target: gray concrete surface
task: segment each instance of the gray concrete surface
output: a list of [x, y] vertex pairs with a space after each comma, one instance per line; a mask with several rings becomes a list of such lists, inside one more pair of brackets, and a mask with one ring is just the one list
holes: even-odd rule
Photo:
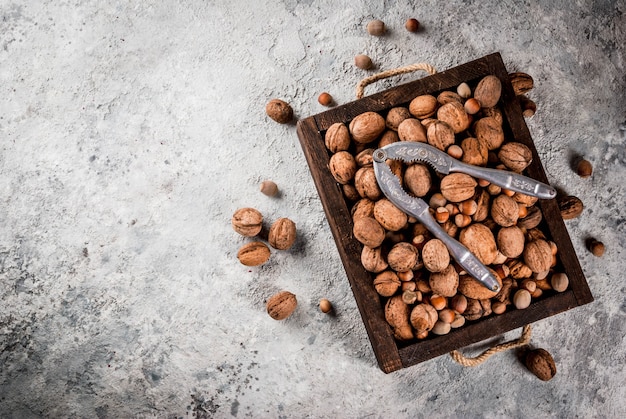
[[[0, 0], [0, 417], [295, 417], [328, 418], [439, 417], [626, 417], [626, 306], [624, 278], [626, 125], [625, 75], [626, 5], [625, 1], [449, 1], [391, 2], [357, 1], [344, 5], [331, 1], [18, 1]], [[552, 184], [582, 199], [587, 207], [580, 218], [566, 222], [596, 302], [536, 323], [532, 343], [552, 351], [559, 369], [554, 379], [543, 383], [527, 372], [512, 353], [499, 354], [473, 370], [461, 367], [446, 356], [386, 376], [378, 369], [293, 126], [275, 124], [264, 115], [264, 103], [275, 96], [291, 102], [299, 119], [325, 110], [315, 100], [321, 91], [329, 91], [339, 104], [353, 101], [355, 84], [369, 73], [353, 68], [354, 54], [369, 53], [380, 71], [424, 60], [442, 70], [500, 50], [509, 70], [532, 74], [536, 87], [530, 94], [539, 111], [528, 123]], [[237, 248], [246, 241], [231, 230], [230, 219], [234, 209], [254, 205], [270, 220], [286, 215], [296, 221], [300, 236], [293, 250], [274, 253], [266, 266], [247, 269], [236, 261]], [[296, 314], [282, 323], [266, 315], [263, 301], [279, 289], [291, 289], [300, 299]], [[592, 178], [580, 179], [570, 168], [575, 155], [585, 155], [596, 168]], [[390, 32], [380, 39], [367, 35], [363, 25], [372, 18], [385, 20]], [[605, 257], [595, 258], [584, 248], [584, 238], [593, 235], [607, 244]], [[257, 192], [260, 180], [272, 178], [282, 190], [280, 198], [270, 199]], [[368, 87], [369, 94], [418, 77], [409, 74]], [[320, 314], [315, 304], [323, 296], [335, 304], [337, 317]], [[423, 31], [408, 34], [403, 25], [409, 16], [421, 20]], [[500, 339], [517, 337], [517, 330]]]

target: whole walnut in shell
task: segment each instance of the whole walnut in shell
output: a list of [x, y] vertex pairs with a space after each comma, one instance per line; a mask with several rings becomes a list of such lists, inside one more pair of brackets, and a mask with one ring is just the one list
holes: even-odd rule
[[386, 127], [394, 131], [397, 131], [399, 126], [402, 121], [406, 119], [412, 117], [408, 109], [404, 107], [395, 107], [391, 108], [387, 114], [386, 121]]
[[383, 194], [378, 184], [373, 167], [368, 166], [358, 169], [354, 177], [355, 186], [361, 197], [375, 201], [382, 197]]
[[386, 127], [385, 119], [379, 114], [375, 112], [368, 111], [359, 115], [352, 120], [349, 125], [349, 130], [353, 140], [359, 144], [366, 144], [376, 140], [385, 129]]
[[368, 272], [379, 273], [383, 271], [388, 268], [388, 264], [384, 255], [382, 251], [382, 247], [372, 248], [364, 246], [361, 253], [361, 262], [363, 266]]
[[504, 227], [499, 230], [497, 234], [497, 242], [499, 251], [508, 258], [516, 258], [521, 255], [524, 249], [525, 239], [523, 231], [518, 226], [510, 226], [508, 227]]
[[510, 142], [501, 146], [500, 150], [498, 153], [498, 157], [503, 164], [510, 170], [520, 173], [532, 162], [532, 151], [525, 145], [518, 142]]
[[427, 143], [443, 151], [445, 151], [451, 145], [455, 143], [455, 135], [453, 129], [446, 123], [441, 121], [437, 121], [431, 124], [430, 124], [427, 130]]
[[374, 282], [374, 287], [380, 296], [389, 297], [394, 295], [399, 288], [401, 284], [400, 280], [395, 272], [387, 270], [376, 275]]
[[491, 215], [494, 221], [499, 225], [503, 227], [507, 227], [515, 225], [519, 217], [519, 208], [517, 202], [512, 198], [506, 195], [502, 194], [493, 199], [491, 210]]
[[500, 81], [495, 75], [487, 75], [479, 82], [474, 91], [474, 98], [478, 100], [481, 106], [485, 108], [491, 108], [497, 105], [501, 95], [502, 86]]
[[289, 123], [293, 118], [293, 110], [291, 106], [286, 102], [282, 100], [278, 99], [271, 99], [266, 105], [266, 113], [270, 118], [279, 123], [284, 124]]
[[461, 133], [469, 128], [471, 121], [470, 117], [466, 112], [463, 104], [453, 101], [441, 106], [437, 111], [437, 119], [445, 123], [450, 126], [455, 134]]
[[463, 154], [461, 160], [468, 164], [479, 166], [486, 166], [488, 162], [488, 153], [489, 151], [485, 143], [481, 142], [477, 138], [473, 137], [469, 137], [462, 140], [461, 145], [461, 149], [463, 150]]
[[465, 246], [485, 265], [490, 265], [496, 259], [498, 252], [495, 239], [491, 230], [483, 224], [475, 223], [461, 230], [459, 237], [459, 241]]
[[231, 222], [234, 230], [243, 236], [250, 237], [256, 236], [262, 229], [263, 215], [256, 209], [247, 207], [236, 210], [232, 217]]
[[[464, 275], [459, 278], [458, 292], [465, 296], [469, 299], [473, 299], [480, 300], [487, 299], [495, 297], [498, 293], [490, 290], [477, 280], [469, 275]], [[502, 281], [498, 275], [492, 270], [492, 272], [498, 283], [500, 289], [502, 286]]]
[[460, 202], [472, 198], [474, 195], [477, 182], [469, 175], [462, 173], [452, 173], [445, 176], [441, 181], [440, 185], [441, 193], [448, 201], [455, 202]]
[[394, 245], [389, 252], [387, 259], [390, 268], [397, 272], [407, 272], [414, 268], [418, 261], [418, 252], [414, 245], [407, 242], [401, 242]]
[[353, 221], [355, 221], [359, 218], [364, 217], [374, 217], [374, 210], [375, 202], [367, 198], [363, 198], [358, 201], [355, 204], [352, 208], [351, 213]]
[[373, 248], [379, 247], [385, 239], [385, 230], [374, 218], [368, 217], [360, 217], [354, 221], [353, 232], [356, 239], [361, 243], [366, 246]]
[[523, 252], [523, 256], [524, 262], [533, 272], [538, 273], [544, 272], [549, 270], [551, 266], [553, 257], [552, 256], [552, 251], [549, 243], [545, 240], [541, 239], [533, 240], [527, 243]]
[[386, 198], [383, 198], [375, 202], [374, 207], [374, 217], [386, 230], [393, 231], [397, 231], [403, 228], [407, 224], [408, 218], [407, 214]]
[[287, 318], [295, 311], [297, 304], [296, 295], [288, 291], [282, 291], [268, 298], [266, 305], [267, 311], [270, 316], [271, 317], [276, 320], [283, 320]]
[[411, 193], [417, 197], [423, 197], [428, 194], [432, 186], [431, 174], [428, 168], [424, 164], [416, 163], [407, 167], [404, 174], [404, 185]]
[[391, 327], [395, 338], [402, 341], [411, 339], [414, 337], [413, 330], [409, 321], [410, 312], [410, 308], [403, 300], [401, 295], [390, 297], [385, 306], [385, 318]]
[[330, 156], [329, 164], [330, 172], [336, 181], [341, 184], [348, 184], [354, 177], [358, 167], [354, 158], [348, 151], [340, 151]]
[[416, 118], [420, 119], [424, 119], [430, 117], [434, 115], [437, 109], [438, 105], [437, 99], [433, 96], [428, 94], [418, 96], [411, 101], [409, 105], [409, 110], [412, 115]]
[[240, 262], [241, 263], [246, 266], [258, 266], [264, 264], [269, 259], [270, 255], [270, 250], [266, 244], [262, 242], [258, 241], [248, 243], [244, 244], [239, 250], [237, 256]]
[[339, 122], [331, 125], [326, 132], [325, 137], [325, 145], [330, 152], [335, 153], [339, 151], [347, 151], [350, 145], [351, 141], [348, 129], [345, 124]]
[[480, 119], [474, 124], [473, 129], [476, 138], [485, 144], [489, 150], [494, 150], [499, 148], [504, 141], [504, 132], [501, 124], [494, 117], [485, 117]]
[[429, 280], [429, 284], [432, 292], [445, 297], [452, 297], [456, 295], [459, 283], [459, 276], [453, 265], [450, 264], [439, 272], [431, 273]]
[[427, 133], [426, 129], [418, 119], [412, 118], [407, 118], [400, 123], [398, 127], [398, 135], [401, 141], [416, 142], [427, 142]]
[[296, 224], [288, 218], [278, 218], [271, 226], [268, 235], [268, 241], [273, 248], [280, 250], [287, 250], [295, 243], [296, 237]]
[[440, 272], [450, 265], [450, 255], [446, 246], [440, 239], [430, 239], [424, 246], [422, 250], [422, 260], [426, 269], [431, 272]]
[[418, 333], [421, 332], [430, 331], [434, 326], [438, 318], [438, 314], [434, 307], [428, 304], [420, 303], [413, 308], [410, 315], [410, 321], [412, 325]]

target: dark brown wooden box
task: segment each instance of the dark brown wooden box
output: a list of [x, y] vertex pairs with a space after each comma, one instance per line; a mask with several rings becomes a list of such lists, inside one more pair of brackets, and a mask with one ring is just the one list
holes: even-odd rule
[[474, 83], [485, 75], [492, 74], [498, 77], [502, 83], [501, 106], [507, 140], [520, 142], [528, 146], [533, 154], [533, 163], [525, 170], [528, 176], [547, 183], [546, 176], [508, 77], [508, 73], [499, 52], [445, 71], [375, 94], [299, 121], [297, 132], [358, 307], [380, 368], [387, 373], [422, 362], [463, 347], [501, 334], [539, 320], [593, 301], [592, 296], [555, 200], [541, 201], [540, 203], [549, 234], [558, 247], [561, 267], [570, 278], [570, 287], [566, 292], [553, 294], [535, 301], [525, 310], [510, 310], [501, 315], [488, 317], [453, 330], [447, 335], [430, 337], [424, 340], [408, 344], [402, 344], [394, 339], [384, 316], [384, 310], [381, 301], [372, 284], [373, 276], [362, 267], [360, 260], [362, 245], [353, 237], [352, 230], [353, 226], [350, 211], [341, 189], [332, 176], [328, 168], [330, 154], [324, 145], [324, 133], [333, 123], [340, 122], [348, 123], [356, 116], [367, 111], [383, 112], [395, 106], [406, 105], [416, 96], [426, 93], [436, 95], [441, 91], [454, 89], [462, 82]]

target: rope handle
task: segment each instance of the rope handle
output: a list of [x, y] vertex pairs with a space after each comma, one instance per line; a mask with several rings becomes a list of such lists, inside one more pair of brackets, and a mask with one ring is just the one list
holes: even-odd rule
[[381, 72], [368, 77], [362, 80], [357, 84], [356, 91], [356, 95], [357, 99], [361, 99], [364, 94], [364, 88], [368, 85], [375, 82], [392, 76], [410, 73], [421, 70], [427, 72], [431, 75], [436, 74], [436, 69], [428, 63], [417, 63], [402, 67]]
[[488, 358], [496, 353], [506, 351], [508, 350], [525, 346], [529, 344], [531, 336], [531, 325], [524, 325], [520, 338], [511, 341], [496, 345], [488, 349], [476, 357], [467, 357], [457, 350], [450, 352], [450, 356], [459, 364], [466, 367], [473, 367], [481, 364], [488, 359]]

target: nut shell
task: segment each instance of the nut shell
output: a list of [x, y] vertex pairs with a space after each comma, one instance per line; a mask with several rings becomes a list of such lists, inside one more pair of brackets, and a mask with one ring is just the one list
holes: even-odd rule
[[[487, 299], [495, 297], [498, 293], [490, 290], [483, 285], [478, 281], [472, 277], [468, 275], [464, 275], [459, 278], [458, 292], [465, 296], [469, 299], [473, 299], [480, 300]], [[502, 281], [496, 273], [495, 277], [501, 289], [502, 285]]]
[[429, 170], [424, 164], [416, 163], [406, 168], [404, 175], [404, 186], [413, 194], [418, 197], [423, 197], [428, 194], [432, 186], [432, 178]]
[[390, 268], [397, 272], [406, 272], [414, 268], [418, 261], [418, 252], [414, 245], [407, 242], [401, 242], [394, 245], [389, 252], [387, 259]]
[[256, 236], [262, 229], [263, 216], [259, 211], [253, 208], [246, 207], [236, 210], [232, 217], [231, 222], [234, 230], [243, 236], [250, 237]]
[[420, 119], [424, 119], [430, 117], [434, 115], [437, 109], [438, 105], [437, 98], [431, 95], [421, 95], [416, 97], [410, 102], [409, 106], [409, 110], [412, 115], [416, 118]]
[[393, 231], [398, 231], [404, 227], [407, 224], [408, 218], [407, 214], [386, 198], [382, 198], [374, 203], [374, 217], [386, 230]]
[[269, 248], [265, 243], [258, 241], [248, 243], [244, 244], [239, 250], [237, 256], [240, 262], [241, 263], [246, 266], [258, 266], [264, 264], [269, 258], [271, 253]]
[[557, 200], [561, 215], [564, 220], [574, 219], [581, 215], [584, 208], [583, 202], [579, 198], [575, 196], [559, 196]]
[[402, 341], [412, 339], [414, 336], [409, 320], [410, 312], [410, 308], [403, 300], [401, 295], [392, 297], [388, 300], [385, 306], [385, 319], [391, 327], [395, 338]]
[[460, 102], [452, 101], [441, 106], [437, 111], [437, 119], [448, 124], [451, 127], [455, 134], [457, 134], [469, 128], [471, 120], [464, 107]]
[[332, 175], [337, 182], [341, 184], [347, 184], [355, 177], [358, 167], [353, 155], [346, 151], [339, 151], [331, 156], [329, 162], [329, 168]]
[[331, 125], [326, 132], [325, 137], [325, 144], [328, 150], [334, 153], [341, 151], [345, 151], [349, 148], [351, 141], [348, 129], [343, 123], [339, 122]]
[[398, 135], [401, 141], [416, 142], [427, 142], [427, 133], [426, 129], [418, 119], [412, 118], [407, 118], [400, 123], [398, 127]]
[[459, 237], [459, 241], [464, 245], [485, 265], [491, 265], [496, 258], [498, 253], [495, 239], [491, 230], [483, 224], [475, 223], [461, 230]]
[[501, 146], [498, 156], [501, 162], [509, 169], [519, 173], [528, 167], [532, 160], [532, 152], [527, 146], [518, 142], [510, 142]]
[[448, 201], [455, 202], [461, 202], [471, 198], [474, 196], [477, 183], [471, 176], [463, 173], [453, 173], [445, 176], [441, 181], [440, 187], [441, 193]]
[[474, 124], [473, 129], [476, 138], [487, 146], [488, 150], [496, 150], [501, 146], [504, 140], [504, 134], [501, 123], [499, 123], [494, 117], [485, 117], [480, 119]]
[[374, 218], [368, 217], [362, 217], [355, 220], [353, 230], [354, 235], [357, 240], [364, 245], [373, 248], [379, 247], [385, 239], [385, 230]]
[[426, 269], [431, 272], [440, 272], [449, 266], [450, 260], [450, 256], [446, 246], [440, 239], [430, 239], [424, 246], [422, 250], [422, 259]]
[[459, 282], [459, 276], [453, 265], [449, 265], [439, 272], [433, 273], [430, 275], [429, 282], [432, 292], [440, 295], [444, 297], [454, 297], [457, 293]]
[[296, 224], [288, 218], [279, 218], [274, 222], [270, 228], [268, 236], [268, 241], [273, 248], [280, 250], [287, 250], [295, 243], [296, 237]]
[[283, 320], [289, 317], [295, 310], [297, 306], [297, 300], [295, 294], [288, 291], [282, 291], [272, 296], [267, 300], [266, 307], [268, 313], [274, 320]]

